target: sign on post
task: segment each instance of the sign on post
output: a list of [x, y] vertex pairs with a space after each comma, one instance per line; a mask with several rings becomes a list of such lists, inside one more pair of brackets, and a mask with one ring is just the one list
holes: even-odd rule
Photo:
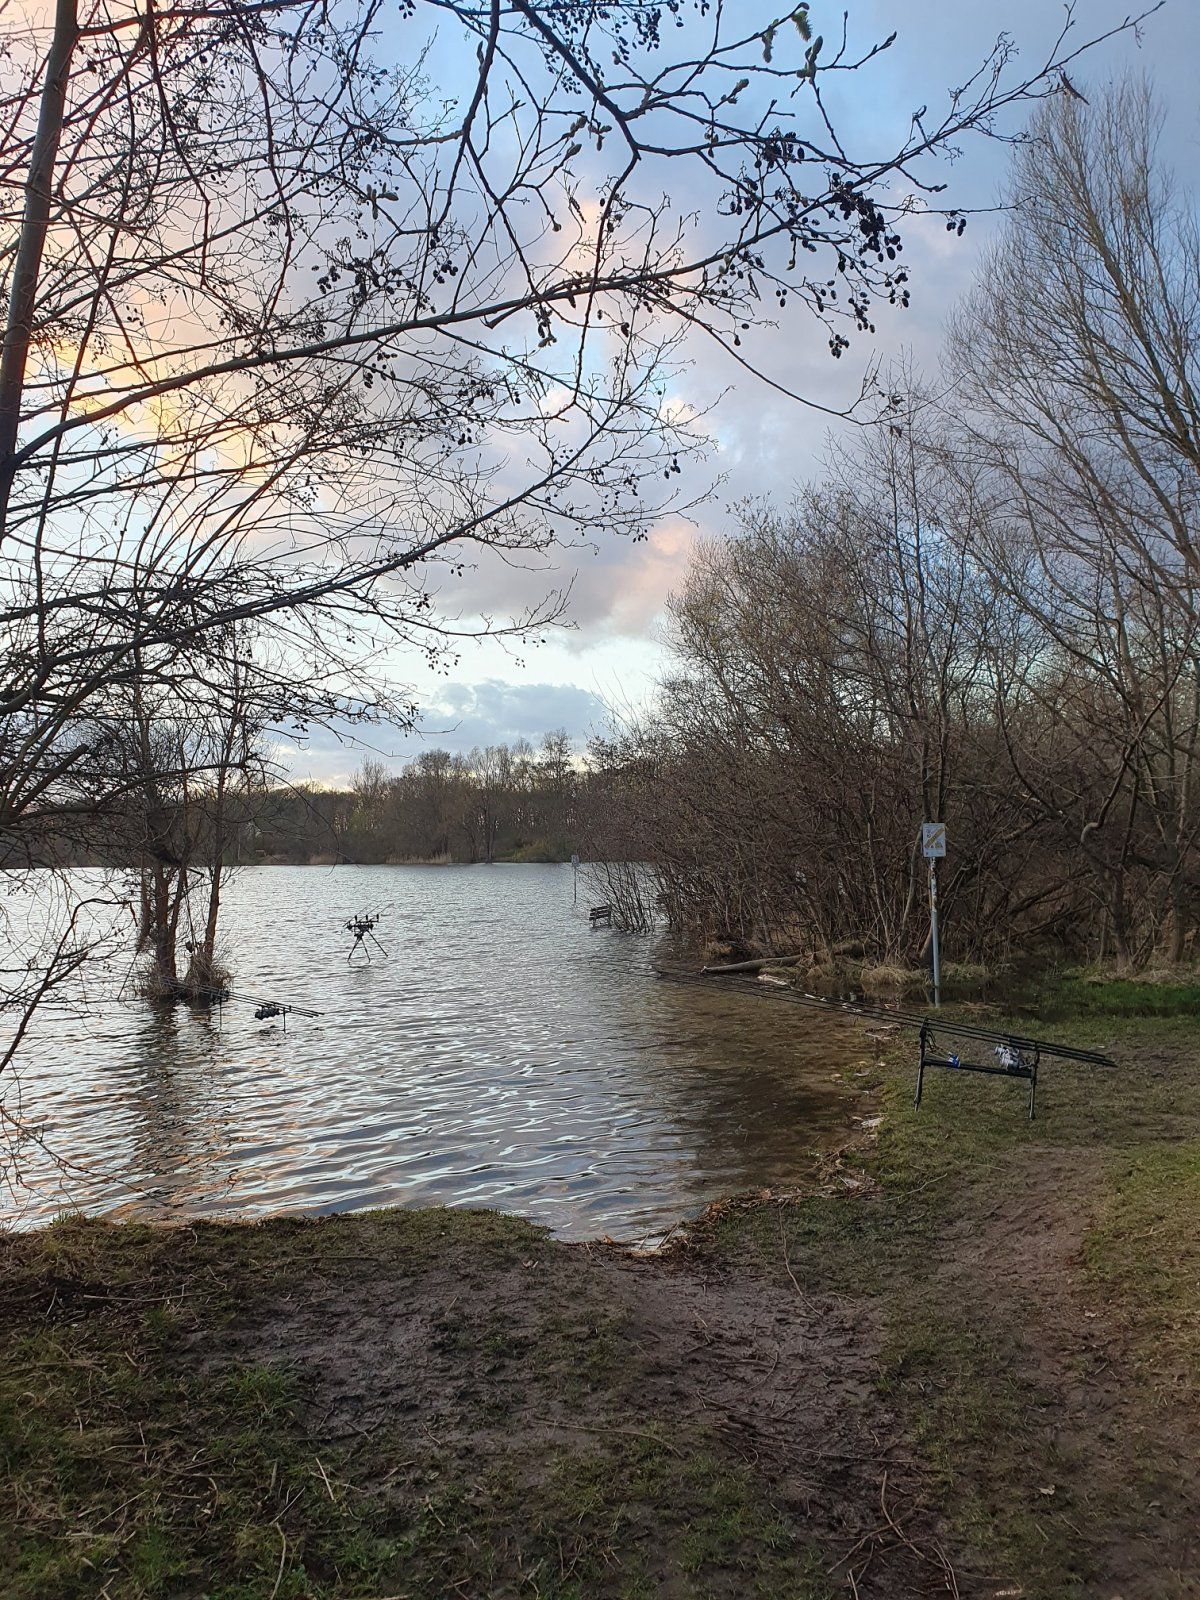
[[944, 858], [946, 854], [946, 824], [939, 822], [923, 822], [922, 827], [922, 848], [924, 856], [930, 860]]
[[929, 864], [930, 881], [929, 886], [933, 980], [935, 1008], [940, 1008], [940, 960], [937, 891], [937, 861], [945, 857], [947, 837], [945, 822], [927, 822], [922, 823], [922, 851]]

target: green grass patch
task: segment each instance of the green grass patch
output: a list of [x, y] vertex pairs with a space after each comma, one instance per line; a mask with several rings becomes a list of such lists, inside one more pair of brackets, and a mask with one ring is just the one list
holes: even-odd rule
[[[10, 1564], [0, 1583], [0, 1593], [18, 1600], [98, 1595], [107, 1587], [135, 1600], [193, 1590], [202, 1577], [213, 1600], [239, 1600], [271, 1592], [283, 1558], [288, 1582], [279, 1595], [334, 1593], [330, 1578], [364, 1569], [359, 1509], [333, 1503], [297, 1416], [303, 1390], [299, 1376], [284, 1367], [250, 1365], [207, 1376], [171, 1373], [132, 1328], [121, 1330], [105, 1320], [20, 1338], [7, 1346], [0, 1383], [0, 1531]], [[342, 1468], [341, 1452], [329, 1451], [321, 1464], [336, 1477]]]
[[[781, 1516], [750, 1468], [728, 1458], [700, 1431], [662, 1427], [594, 1429], [604, 1439], [533, 1447], [519, 1437], [493, 1458], [442, 1456], [385, 1429], [360, 1453], [323, 1448], [301, 1422], [303, 1376], [272, 1365], [233, 1369], [207, 1382], [148, 1379], [132, 1415], [117, 1403], [116, 1368], [136, 1358], [130, 1348], [74, 1354], [46, 1337], [10, 1348], [0, 1398], [0, 1442], [6, 1478], [0, 1523], [10, 1564], [0, 1581], [5, 1600], [54, 1600], [118, 1592], [129, 1600], [196, 1592], [216, 1600], [404, 1594], [430, 1600], [452, 1593], [486, 1594], [496, 1589], [534, 1600], [580, 1600], [600, 1593], [618, 1600], [650, 1600], [670, 1572], [680, 1596], [737, 1595], [823, 1600], [831, 1594], [801, 1530]], [[397, 1461], [405, 1466], [383, 1494], [375, 1491]]]
[[1057, 979], [1041, 998], [1040, 1003], [1050, 1017], [1144, 1017], [1148, 1018], [1179, 1017], [1200, 1018], [1200, 979], [1174, 978], [1161, 981], [1067, 972]]
[[1016, 1329], [1000, 1330], [971, 1315], [969, 1308], [937, 1306], [919, 1293], [891, 1316], [880, 1382], [884, 1393], [904, 1407], [922, 1454], [938, 1474], [939, 1491], [960, 1544], [977, 1568], [1016, 1583], [1027, 1600], [1058, 1600], [1067, 1595], [1095, 1592], [1087, 1587], [1099, 1575], [1077, 1530], [1080, 1508], [1070, 1488], [1078, 1464], [1048, 1440], [1039, 1420], [1054, 1402], [1037, 1380], [1037, 1368]]
[[1095, 1227], [1088, 1236], [1085, 1259], [1090, 1278], [1106, 1298], [1108, 1311], [1134, 1321], [1154, 1369], [1171, 1368], [1194, 1395], [1200, 1391], [1200, 1142], [1147, 1151], [1119, 1169]]
[[[1100, 1489], [1089, 1463], [1056, 1442], [1069, 1401], [1043, 1380], [1040, 1360], [1026, 1337], [1026, 1310], [997, 1299], [984, 1244], [971, 1262], [971, 1229], [983, 1239], [1006, 1210], [1018, 1235], [1026, 1213], [1025, 1188], [1043, 1161], [1085, 1170], [1089, 1180], [1073, 1202], [1097, 1217], [1086, 1247], [1087, 1272], [1111, 1323], [1136, 1329], [1142, 1353], [1133, 1398], [1149, 1417], [1163, 1391], [1181, 1399], [1200, 1370], [1200, 1037], [1186, 1008], [1167, 1015], [1144, 1011], [1124, 986], [1064, 984], [1036, 1011], [944, 1010], [947, 1030], [956, 1018], [1108, 1051], [1118, 1063], [1116, 1071], [1047, 1060], [1041, 1076], [1037, 1119], [1028, 1121], [1024, 1083], [928, 1070], [923, 1105], [915, 1110], [916, 1041], [905, 1033], [888, 1045], [879, 1065], [882, 1126], [859, 1160], [867, 1183], [784, 1203], [732, 1205], [714, 1215], [697, 1242], [733, 1270], [761, 1271], [781, 1285], [794, 1275], [803, 1292], [828, 1290], [869, 1301], [886, 1330], [880, 1387], [902, 1416], [934, 1474], [956, 1546], [977, 1570], [995, 1574], [1033, 1600], [1095, 1594], [1110, 1537], [1148, 1538], [1173, 1490], [1149, 1437], [1137, 1430], [1118, 1444], [1120, 1495]], [[956, 1273], [949, 1284], [943, 1270], [947, 1239], [956, 1240]], [[1158, 1004], [1183, 1007], [1188, 993], [1161, 995]]]
[[366, 1491], [331, 1487], [367, 1463], [378, 1476], [411, 1453], [405, 1441], [381, 1440], [386, 1456], [360, 1457], [309, 1434], [307, 1374], [285, 1361], [240, 1361], [231, 1353], [205, 1364], [187, 1356], [193, 1344], [221, 1351], [239, 1318], [305, 1283], [324, 1291], [378, 1263], [407, 1270], [458, 1260], [476, 1272], [536, 1260], [547, 1244], [543, 1231], [493, 1213], [438, 1210], [381, 1212], [315, 1222], [283, 1219], [266, 1225], [157, 1229], [69, 1219], [31, 1235], [0, 1237], [6, 1296], [0, 1315], [0, 1592], [8, 1600], [65, 1600], [107, 1592], [138, 1600], [193, 1591], [215, 1600], [375, 1594], [392, 1554], [384, 1508]]
[[[585, 1600], [600, 1595], [617, 1600], [650, 1600], [668, 1588], [684, 1600], [713, 1596], [834, 1600], [822, 1560], [797, 1526], [774, 1508], [767, 1490], [751, 1468], [730, 1458], [701, 1430], [650, 1426], [639, 1435], [616, 1426], [606, 1438], [537, 1452], [518, 1446], [480, 1473], [451, 1462], [430, 1470], [409, 1525], [398, 1542], [396, 1573], [403, 1592], [423, 1600], [440, 1600], [450, 1591], [482, 1595], [499, 1590], [535, 1600]], [[519, 1569], [514, 1572], [511, 1551], [519, 1547]]]
[[[218, 1600], [373, 1600], [386, 1593], [427, 1600], [502, 1592], [527, 1600], [650, 1600], [667, 1586], [684, 1600], [754, 1596], [830, 1600], [820, 1558], [774, 1500], [770, 1485], [697, 1421], [641, 1416], [630, 1397], [637, 1366], [626, 1318], [570, 1272], [559, 1295], [541, 1273], [542, 1314], [532, 1317], [492, 1298], [490, 1311], [473, 1307], [471, 1285], [487, 1272], [534, 1266], [547, 1243], [538, 1231], [489, 1214], [399, 1212], [313, 1223], [153, 1231], [77, 1221], [0, 1243], [15, 1295], [0, 1310], [0, 1589], [3, 1600], [159, 1600], [187, 1594]], [[324, 1437], [319, 1375], [288, 1358], [239, 1358], [242, 1324], [264, 1296], [326, 1296], [352, 1268], [369, 1283], [375, 1260], [400, 1265], [402, 1283], [419, 1264], [460, 1275], [463, 1288], [429, 1332], [433, 1365], [452, 1374], [426, 1427], [393, 1416], [335, 1440]]]

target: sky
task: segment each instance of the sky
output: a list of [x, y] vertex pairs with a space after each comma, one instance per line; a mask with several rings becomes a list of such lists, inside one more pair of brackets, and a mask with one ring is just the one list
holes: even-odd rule
[[[1004, 143], [976, 138], [938, 175], [950, 185], [943, 203], [976, 210], [962, 238], [949, 236], [939, 218], [909, 223], [904, 230], [913, 301], [907, 310], [878, 307], [875, 337], [858, 339], [839, 362], [830, 358], [821, 326], [797, 316], [778, 332], [758, 335], [747, 351], [759, 368], [816, 403], [810, 408], [786, 398], [732, 365], [716, 347], [696, 341], [672, 398], [706, 412], [712, 448], [705, 463], [687, 468], [684, 489], [702, 502], [689, 516], [665, 516], [641, 544], [606, 537], [601, 529], [584, 549], [557, 552], [542, 567], [506, 575], [507, 592], [492, 597], [516, 610], [549, 589], [571, 589], [564, 624], [537, 642], [465, 641], [448, 670], [434, 675], [417, 659], [395, 658], [390, 668], [424, 709], [418, 731], [373, 726], [345, 735], [314, 729], [303, 744], [280, 743], [278, 755], [295, 780], [344, 783], [366, 755], [396, 767], [428, 747], [461, 751], [565, 729], [580, 748], [614, 716], [646, 704], [668, 662], [663, 613], [696, 538], [723, 537], [734, 523], [736, 503], [754, 495], [786, 502], [805, 479], [818, 473], [832, 434], [830, 419], [815, 407], [845, 408], [870, 364], [909, 355], [919, 371], [935, 372], [946, 315], [970, 286], [977, 259], [1000, 222], [986, 211], [1000, 195], [1012, 151]], [[835, 125], [867, 149], [896, 144], [917, 105], [937, 107], [948, 86], [962, 82], [989, 51], [1001, 22], [1020, 50], [1019, 66], [1031, 71], [1062, 26], [1064, 7], [1052, 0], [847, 0], [851, 29], [860, 37], [882, 38], [896, 28], [897, 43], [871, 66], [870, 84], [848, 75], [828, 97]], [[1072, 68], [1072, 80], [1090, 96], [1103, 95], [1105, 83], [1129, 70], [1148, 75], [1166, 108], [1163, 157], [1186, 180], [1200, 155], [1200, 0], [1167, 0], [1139, 31], [1096, 48]], [[1107, 31], [1140, 7], [1123, 0], [1076, 0], [1075, 32], [1080, 39]], [[814, 0], [811, 13], [818, 28], [825, 0]]]

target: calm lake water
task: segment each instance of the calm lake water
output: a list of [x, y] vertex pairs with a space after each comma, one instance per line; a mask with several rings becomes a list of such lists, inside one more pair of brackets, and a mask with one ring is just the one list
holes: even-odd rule
[[[799, 1179], [817, 1147], [843, 1133], [849, 1112], [832, 1074], [870, 1051], [857, 1025], [744, 995], [672, 984], [653, 977], [656, 942], [589, 927], [583, 890], [574, 909], [569, 866], [251, 868], [230, 881], [223, 928], [238, 995], [277, 998], [320, 1011], [320, 1017], [259, 1022], [243, 999], [208, 1014], [116, 999], [124, 970], [113, 964], [84, 1009], [60, 1004], [45, 1014], [21, 1053], [19, 1079], [21, 1114], [40, 1125], [54, 1159], [26, 1145], [19, 1186], [0, 1195], [2, 1220], [28, 1226], [71, 1207], [154, 1220], [442, 1203], [501, 1207], [547, 1225], [564, 1237], [652, 1238], [722, 1193]], [[389, 954], [351, 965], [343, 922], [363, 908], [384, 908], [378, 934]]]

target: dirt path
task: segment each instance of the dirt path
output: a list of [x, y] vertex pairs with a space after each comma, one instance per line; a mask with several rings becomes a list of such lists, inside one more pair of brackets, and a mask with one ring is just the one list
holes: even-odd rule
[[969, 1214], [947, 1232], [934, 1277], [947, 1299], [969, 1300], [993, 1328], [1010, 1331], [1014, 1360], [1026, 1363], [1046, 1402], [1038, 1427], [1048, 1449], [1068, 1467], [1079, 1503], [1086, 1509], [1100, 1576], [1093, 1591], [1097, 1600], [1163, 1600], [1200, 1594], [1200, 1455], [1196, 1447], [1198, 1420], [1194, 1406], [1165, 1391], [1150, 1399], [1137, 1371], [1138, 1355], [1126, 1316], [1099, 1293], [1085, 1271], [1085, 1246], [1107, 1186], [1111, 1153], [1072, 1149], [1044, 1150], [1005, 1163], [997, 1178], [996, 1202], [980, 1215]]
[[[540, 1245], [495, 1269], [483, 1270], [469, 1247], [435, 1258], [388, 1257], [342, 1263], [318, 1281], [297, 1282], [282, 1305], [272, 1293], [249, 1305], [218, 1341], [203, 1333], [189, 1344], [187, 1360], [214, 1369], [233, 1363], [255, 1365], [284, 1356], [302, 1376], [305, 1431], [340, 1444], [402, 1427], [440, 1456], [477, 1485], [515, 1456], [539, 1460], [626, 1453], [627, 1444], [704, 1441], [704, 1449], [752, 1475], [777, 1513], [802, 1534], [833, 1592], [846, 1592], [851, 1571], [862, 1595], [926, 1595], [944, 1570], [927, 1481], [877, 1383], [880, 1343], [876, 1311], [869, 1302], [747, 1279], [682, 1251], [660, 1260], [600, 1247]], [[673, 1537], [686, 1533], [686, 1508], [664, 1506], [658, 1553], [646, 1542], [639, 1564], [654, 1593], [673, 1593]], [[421, 1461], [391, 1477], [386, 1497], [397, 1512], [419, 1489]], [[741, 1595], [747, 1579], [734, 1562], [729, 1574], [709, 1571], [703, 1593]], [[517, 1593], [517, 1577], [496, 1573], [494, 1594]]]

